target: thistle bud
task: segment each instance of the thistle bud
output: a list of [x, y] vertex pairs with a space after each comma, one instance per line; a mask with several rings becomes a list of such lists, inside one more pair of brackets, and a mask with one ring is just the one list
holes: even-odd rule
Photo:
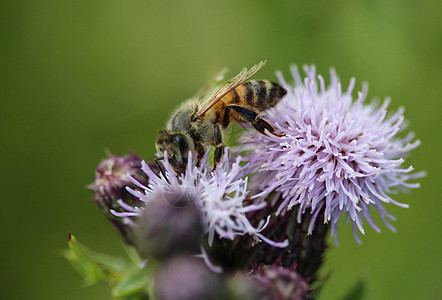
[[[284, 267], [288, 267], [295, 266], [295, 271], [310, 283], [314, 282], [318, 276], [318, 271], [323, 261], [323, 257], [327, 246], [326, 236], [329, 228], [329, 224], [323, 224], [319, 218], [315, 218], [308, 214], [302, 215], [299, 223], [297, 219], [297, 211], [293, 210], [282, 216], [273, 216], [269, 221], [263, 233], [268, 238], [274, 240], [288, 240], [289, 244], [284, 248], [275, 247], [267, 243], [252, 244], [248, 237], [243, 237], [230, 241], [218, 241], [211, 252], [212, 256], [216, 257], [216, 263], [229, 270], [241, 269], [245, 271], [250, 271], [258, 268], [262, 265], [271, 265], [277, 262]], [[266, 215], [271, 213], [272, 208], [270, 205], [264, 209], [248, 215], [252, 223], [256, 223]], [[310, 235], [309, 228], [314, 226], [314, 229]]]
[[253, 296], [252, 299], [273, 300], [304, 300], [313, 299], [308, 296], [312, 291], [307, 283], [300, 275], [295, 272], [293, 268], [286, 268], [273, 265], [274, 266], [268, 266], [262, 267], [254, 271], [250, 278], [248, 288]]
[[154, 197], [138, 217], [137, 228], [136, 246], [141, 255], [147, 257], [154, 256], [157, 258], [168, 258], [180, 254], [196, 254], [200, 252], [200, 244], [204, 231], [201, 213], [191, 199], [183, 200], [184, 195], [167, 195], [168, 199], [163, 199], [163, 197]]
[[[283, 249], [279, 249], [262, 244], [255, 248], [256, 254], [251, 262], [253, 267], [263, 263], [269, 265], [277, 261], [284, 267], [296, 266], [296, 272], [305, 278], [311, 283], [317, 279], [317, 273], [323, 261], [323, 256], [328, 246], [326, 239], [329, 228], [329, 224], [324, 224], [321, 219], [315, 217], [310, 214], [301, 215], [300, 222], [297, 218], [298, 215], [297, 210], [292, 210], [283, 216], [275, 217], [270, 223], [266, 233], [270, 238], [278, 239], [287, 237], [290, 243], [288, 247]], [[310, 233], [308, 229], [314, 227], [314, 230]]]
[[157, 274], [155, 280], [155, 299], [164, 300], [191, 300], [200, 299], [211, 300], [226, 299], [223, 297], [224, 291], [224, 286], [220, 276], [210, 271], [201, 259], [189, 257], [176, 257], [165, 264]]
[[[118, 212], [124, 211], [121, 205], [136, 206], [141, 205], [142, 201], [128, 192], [125, 187], [136, 187], [129, 179], [128, 174], [141, 183], [147, 185], [148, 179], [145, 173], [141, 171], [141, 158], [134, 154], [129, 152], [126, 156], [116, 156], [107, 152], [107, 158], [101, 161], [96, 170], [95, 181], [87, 187], [94, 191], [95, 195], [94, 199], [109, 222], [116, 227], [126, 243], [133, 245], [134, 241], [133, 225], [130, 218], [120, 218], [111, 213], [111, 210]], [[152, 163], [151, 168], [155, 170], [156, 166]]]

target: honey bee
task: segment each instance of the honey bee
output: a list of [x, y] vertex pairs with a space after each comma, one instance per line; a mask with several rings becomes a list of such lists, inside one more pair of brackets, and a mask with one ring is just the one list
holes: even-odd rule
[[[274, 126], [258, 114], [276, 105], [287, 92], [284, 88], [277, 83], [267, 80], [254, 80], [245, 82], [264, 66], [265, 60], [249, 69], [243, 68], [240, 73], [217, 88], [206, 97], [194, 97], [186, 101], [172, 113], [165, 130], [160, 131], [156, 143], [156, 149], [161, 154], [167, 151], [168, 161], [177, 173], [183, 173], [186, 167], [189, 151], [197, 154], [198, 164], [203, 157], [208, 146], [215, 146], [214, 157], [214, 170], [224, 154], [223, 132], [230, 124], [234, 120], [251, 124], [255, 129], [264, 134], [268, 133], [276, 135]], [[161, 156], [158, 160], [165, 159]]]

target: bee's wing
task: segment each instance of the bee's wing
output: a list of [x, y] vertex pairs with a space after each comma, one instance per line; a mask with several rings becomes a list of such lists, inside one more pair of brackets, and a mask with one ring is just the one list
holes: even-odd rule
[[200, 118], [225, 95], [232, 90], [243, 83], [251, 77], [261, 69], [265, 65], [266, 61], [262, 61], [256, 65], [255, 65], [248, 70], [244, 67], [239, 74], [229, 80], [218, 88], [205, 100], [200, 108], [194, 117], [194, 121]]
[[214, 88], [215, 88], [215, 83], [224, 79], [225, 74], [229, 71], [228, 70], [227, 68], [223, 68], [217, 73], [215, 75], [211, 80], [198, 90], [198, 91], [193, 97], [193, 99], [202, 99], [208, 92]]

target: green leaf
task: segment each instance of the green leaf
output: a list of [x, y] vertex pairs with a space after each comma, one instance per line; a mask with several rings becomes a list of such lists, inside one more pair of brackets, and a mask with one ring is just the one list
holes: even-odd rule
[[313, 290], [311, 294], [309, 294], [309, 297], [313, 299], [321, 299], [321, 297], [320, 296], [326, 283], [327, 283], [331, 275], [331, 273], [328, 273], [326, 276], [319, 280], [313, 285], [312, 286]]
[[314, 288], [312, 293], [310, 294], [309, 295], [310, 298], [315, 299], [320, 299], [320, 296], [323, 289], [325, 285], [325, 280], [324, 282], [320, 284]]
[[343, 300], [363, 300], [367, 298], [366, 294], [367, 294], [366, 284], [364, 280], [360, 279], [359, 279], [355, 285], [353, 287], [342, 299]]
[[87, 286], [101, 281], [105, 282], [110, 287], [115, 298], [127, 300], [143, 300], [154, 299], [151, 295], [153, 284], [151, 278], [153, 273], [156, 268], [156, 262], [152, 260], [149, 264], [142, 266], [142, 262], [134, 248], [125, 246], [125, 249], [129, 259], [124, 259], [106, 254], [96, 252], [81, 244], [73, 235], [69, 235], [69, 239], [68, 243], [69, 249], [65, 250], [62, 254], [83, 277]]
[[122, 300], [146, 300], [155, 299], [150, 297], [144, 292], [140, 292], [142, 293], [134, 294], [133, 294], [119, 298], [117, 299]]
[[119, 279], [129, 267], [129, 263], [119, 257], [93, 251], [79, 242], [77, 240], [74, 235], [69, 235], [69, 239], [68, 243], [69, 249], [65, 250], [62, 254], [71, 264], [84, 278], [87, 285], [93, 284], [101, 280], [107, 281], [111, 284]]
[[128, 263], [119, 257], [117, 257], [106, 254], [96, 252], [83, 245], [72, 235], [70, 235], [68, 243], [69, 249], [65, 250], [62, 254], [71, 264], [84, 278], [86, 285], [91, 285], [101, 280], [106, 281], [111, 285], [119, 280], [127, 270], [129, 267]]
[[[146, 292], [151, 284], [152, 284], [151, 275], [149, 271], [146, 267], [138, 267], [133, 269], [117, 284], [116, 284], [112, 291], [113, 295], [118, 298], [136, 295], [139, 294], [144, 297], [138, 299], [142, 299], [148, 299]], [[139, 298], [135, 298], [133, 299], [137, 299]]]

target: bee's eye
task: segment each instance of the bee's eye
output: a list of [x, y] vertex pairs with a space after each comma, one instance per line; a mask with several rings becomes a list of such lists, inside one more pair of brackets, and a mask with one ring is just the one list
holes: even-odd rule
[[178, 147], [180, 152], [183, 153], [187, 153], [190, 149], [189, 141], [188, 140], [184, 135], [180, 134], [176, 134], [173, 138], [174, 138], [174, 142], [177, 147]]

